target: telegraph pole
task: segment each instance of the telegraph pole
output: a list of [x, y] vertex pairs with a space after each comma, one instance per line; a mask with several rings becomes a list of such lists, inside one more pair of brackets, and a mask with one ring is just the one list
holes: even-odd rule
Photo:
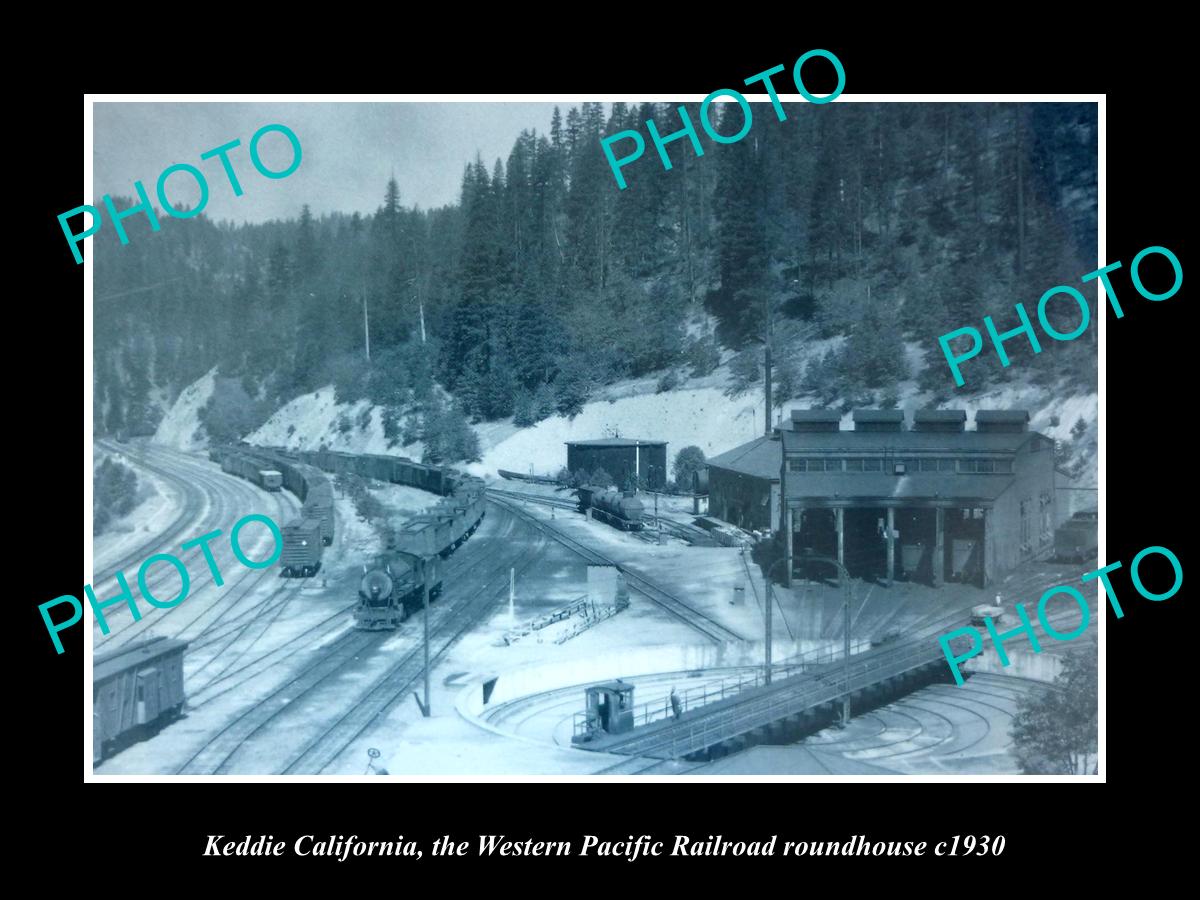
[[422, 557], [422, 570], [424, 617], [424, 704], [422, 712], [424, 717], [430, 717], [430, 672], [429, 627], [429, 560]]
[[764, 291], [765, 341], [764, 377], [765, 395], [765, 436], [770, 437], [772, 433], [772, 355], [773, 321], [769, 293]]
[[844, 664], [843, 671], [845, 692], [843, 696], [842, 713], [843, 726], [848, 724], [850, 716], [849, 667], [851, 648], [851, 589], [848, 574], [842, 565], [838, 563], [839, 577], [843, 585], [844, 601]]
[[367, 301], [367, 293], [364, 279], [362, 292], [364, 323], [364, 329], [366, 356], [367, 361], [370, 362], [369, 326], [369, 319]]

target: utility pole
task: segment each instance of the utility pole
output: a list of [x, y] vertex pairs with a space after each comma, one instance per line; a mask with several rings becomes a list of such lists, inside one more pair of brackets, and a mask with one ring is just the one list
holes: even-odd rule
[[430, 642], [429, 631], [429, 560], [422, 557], [422, 570], [424, 617], [424, 705], [422, 711], [424, 717], [430, 717], [430, 653], [429, 646]]
[[851, 589], [848, 574], [843, 566], [839, 563], [839, 579], [843, 584], [844, 604], [844, 664], [843, 668], [844, 682], [844, 691], [842, 709], [842, 720], [843, 726], [849, 723], [850, 713], [849, 671], [851, 648]]
[[764, 679], [766, 684], [771, 684], [772, 650], [772, 618], [774, 598], [770, 580], [770, 571], [765, 583], [765, 672]]
[[773, 323], [770, 306], [770, 294], [764, 291], [765, 341], [764, 377], [765, 393], [765, 436], [770, 437], [772, 430], [772, 351]]
[[364, 280], [362, 290], [363, 309], [364, 321], [364, 334], [365, 340], [366, 358], [369, 363], [370, 359], [369, 326], [369, 320], [365, 279]]

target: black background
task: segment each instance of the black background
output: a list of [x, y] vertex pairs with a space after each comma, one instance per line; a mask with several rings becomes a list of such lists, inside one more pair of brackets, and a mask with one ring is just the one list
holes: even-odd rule
[[[18, 582], [8, 604], [23, 647], [8, 694], [22, 709], [9, 721], [10, 778], [30, 791], [12, 820], [59, 867], [80, 856], [102, 880], [131, 884], [130, 873], [172, 868], [187, 886], [300, 870], [309, 886], [355, 874], [396, 878], [392, 890], [415, 889], [417, 872], [436, 881], [485, 871], [494, 890], [586, 893], [630, 890], [649, 869], [718, 891], [773, 884], [749, 879], [722, 887], [710, 877], [717, 868], [748, 879], [792, 873], [858, 887], [866, 866], [890, 877], [922, 867], [953, 892], [981, 887], [986, 868], [997, 890], [1029, 891], [1035, 882], [1012, 863], [1102, 867], [1117, 854], [1163, 853], [1174, 829], [1157, 808], [1175, 804], [1190, 772], [1192, 744], [1184, 735], [1194, 694], [1187, 673], [1187, 586], [1167, 602], [1152, 603], [1137, 597], [1128, 579], [1128, 561], [1148, 544], [1170, 547], [1189, 570], [1182, 512], [1193, 494], [1192, 331], [1185, 322], [1186, 288], [1160, 304], [1140, 299], [1128, 281], [1128, 262], [1145, 246], [1166, 245], [1188, 268], [1182, 222], [1191, 220], [1191, 168], [1183, 159], [1195, 113], [1185, 88], [1179, 25], [1127, 23], [1105, 27], [1005, 10], [960, 9], [953, 19], [878, 18], [864, 9], [848, 10], [819, 27], [801, 9], [781, 20], [750, 6], [719, 21], [686, 9], [657, 23], [600, 7], [577, 11], [592, 18], [557, 35], [505, 34], [503, 25], [535, 16], [466, 14], [455, 25], [308, 35], [252, 30], [220, 48], [222, 63], [201, 65], [113, 63], [78, 75], [86, 91], [165, 93], [285, 90], [297, 92], [708, 93], [819, 47], [835, 52], [846, 68], [846, 93], [1107, 93], [1107, 260], [1126, 264], [1113, 278], [1126, 316], [1107, 315], [1107, 560], [1126, 563], [1113, 579], [1127, 615], [1107, 618], [1107, 784], [873, 783], [485, 784], [84, 784], [82, 626], [62, 635], [68, 652], [56, 657], [36, 607], [59, 594], [80, 594], [77, 484], [91, 473], [71, 411], [80, 394], [83, 354], [73, 317], [82, 305], [82, 272], [66, 246], [55, 216], [80, 204], [83, 96], [80, 82], [39, 83], [23, 106], [38, 136], [18, 170], [27, 197], [10, 215], [9, 264], [29, 285], [9, 305], [9, 438], [20, 446], [13, 473], [26, 499], [10, 506], [9, 565]], [[631, 866], [621, 860], [423, 859], [201, 859], [206, 834], [270, 834], [290, 842], [303, 833], [428, 840], [446, 833], [471, 842], [482, 833], [578, 842], [586, 832], [613, 839], [646, 832], [670, 843], [672, 834], [789, 840], [943, 840], [958, 834], [1006, 834], [1008, 848], [1000, 859], [651, 859]], [[834, 86], [819, 83], [820, 61], [804, 68], [809, 90], [822, 95]], [[579, 880], [586, 864], [604, 870], [599, 879]], [[770, 119], [753, 127], [787, 127]], [[985, 26], [975, 16], [1004, 20]]]

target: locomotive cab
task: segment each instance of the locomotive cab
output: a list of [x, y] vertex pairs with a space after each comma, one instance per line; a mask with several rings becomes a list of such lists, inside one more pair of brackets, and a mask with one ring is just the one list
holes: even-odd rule
[[584, 734], [574, 736], [573, 741], [585, 741], [605, 735], [623, 734], [633, 729], [633, 703], [634, 685], [618, 681], [592, 685], [586, 689], [586, 728]]

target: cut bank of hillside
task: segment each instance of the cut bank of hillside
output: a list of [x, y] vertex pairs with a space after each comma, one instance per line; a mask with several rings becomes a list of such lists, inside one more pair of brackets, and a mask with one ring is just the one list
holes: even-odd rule
[[[761, 383], [730, 397], [728, 371], [723, 367], [707, 378], [691, 381], [672, 391], [656, 392], [654, 380], [629, 381], [612, 386], [573, 417], [554, 415], [524, 429], [513, 424], [511, 418], [472, 426], [480, 440], [481, 460], [462, 467], [482, 477], [495, 477], [498, 469], [554, 475], [566, 464], [564, 442], [616, 436], [667, 441], [669, 462], [683, 446], [698, 445], [707, 457], [722, 453], [763, 433], [765, 425]], [[332, 387], [299, 396], [274, 412], [263, 425], [244, 436], [249, 443], [303, 449], [329, 448], [362, 453], [386, 453], [422, 459], [421, 442], [389, 446], [383, 430], [380, 408], [363, 401], [336, 403]], [[1061, 465], [1079, 470], [1079, 486], [1096, 486], [1098, 396], [1094, 393], [1067, 393], [1017, 380], [967, 398], [956, 398], [943, 406], [966, 409], [971, 417], [979, 409], [1029, 409], [1032, 429], [1063, 443], [1067, 451]], [[172, 423], [169, 435], [185, 437], [201, 434], [196, 397], [201, 395], [206, 377], [184, 392], [164, 421]], [[915, 379], [907, 379], [899, 385], [898, 398], [910, 421], [912, 412], [931, 403], [929, 393], [918, 390]], [[809, 395], [787, 400], [775, 414], [775, 422], [788, 420], [791, 409], [825, 405]], [[852, 427], [848, 412], [841, 427]]]

